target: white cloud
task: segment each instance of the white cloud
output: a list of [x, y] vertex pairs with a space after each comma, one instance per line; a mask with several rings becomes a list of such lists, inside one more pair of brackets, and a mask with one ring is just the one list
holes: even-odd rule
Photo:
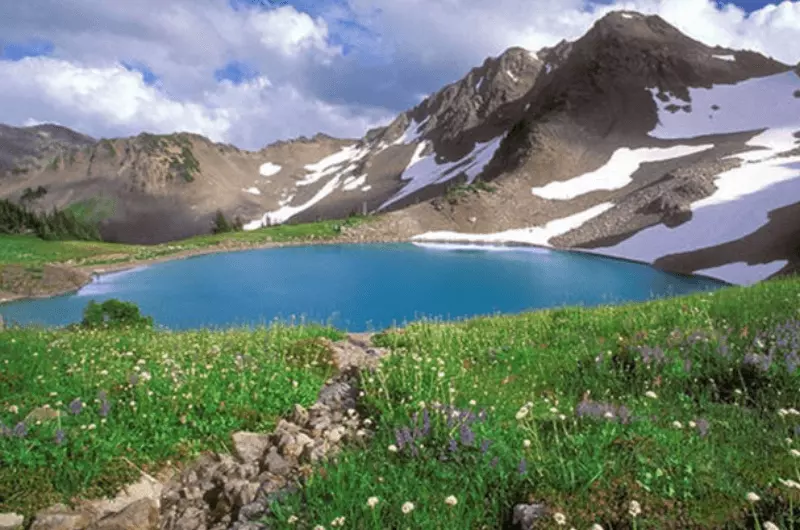
[[321, 52], [326, 56], [336, 54], [339, 49], [328, 45], [328, 30], [327, 25], [323, 19], [319, 18], [314, 19], [306, 13], [300, 12], [290, 6], [284, 6], [279, 8], [253, 15], [250, 22], [259, 34], [260, 41], [267, 49], [276, 50], [287, 56], [294, 56], [303, 51], [310, 49], [315, 49]]

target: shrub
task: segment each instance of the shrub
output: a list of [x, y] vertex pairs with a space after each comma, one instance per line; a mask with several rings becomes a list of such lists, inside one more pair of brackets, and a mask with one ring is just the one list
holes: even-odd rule
[[153, 326], [153, 318], [140, 315], [140, 310], [136, 304], [129, 302], [125, 302], [115, 299], [111, 299], [101, 303], [91, 300], [85, 309], [81, 326], [85, 328], [120, 328], [124, 327], [149, 328]]
[[243, 230], [243, 223], [240, 217], [236, 217], [233, 222], [228, 221], [224, 214], [221, 210], [217, 210], [212, 225], [212, 233], [216, 234], [239, 231]]

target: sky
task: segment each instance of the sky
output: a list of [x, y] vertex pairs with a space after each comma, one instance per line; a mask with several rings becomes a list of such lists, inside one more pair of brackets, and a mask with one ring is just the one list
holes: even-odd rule
[[258, 149], [273, 141], [321, 133], [358, 139], [369, 128], [386, 124], [396, 115], [510, 46], [520, 46], [534, 50], [583, 35], [596, 19], [613, 10], [626, 9], [658, 14], [692, 37], [712, 45], [755, 50], [792, 65], [800, 61], [800, 0], [773, 2], [758, 0], [487, 0], [137, 0], [131, 3], [102, 0], [0, 0], [0, 123], [22, 126], [47, 122], [61, 124], [97, 138], [151, 133], [193, 132], [246, 149]]

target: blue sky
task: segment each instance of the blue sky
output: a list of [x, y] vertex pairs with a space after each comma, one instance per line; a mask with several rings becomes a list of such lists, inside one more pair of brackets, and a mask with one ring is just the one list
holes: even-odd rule
[[769, 3], [763, 0], [595, 0], [272, 0], [138, 0], [134, 2], [110, 2], [106, 0], [38, 0], [34, 2], [0, 2], [0, 122], [19, 125], [53, 120], [95, 136], [108, 136], [188, 130], [251, 149], [275, 140], [323, 132], [337, 136], [358, 137], [368, 128], [388, 122], [394, 116], [511, 45], [535, 49], [582, 35], [596, 18], [613, 9], [623, 8], [658, 14], [694, 38], [715, 45], [756, 50], [790, 63], [800, 62], [800, 0]]

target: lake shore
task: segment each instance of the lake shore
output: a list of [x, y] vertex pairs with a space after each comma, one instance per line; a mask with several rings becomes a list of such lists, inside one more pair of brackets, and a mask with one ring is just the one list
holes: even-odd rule
[[[409, 238], [384, 235], [365, 235], [354, 230], [340, 237], [326, 239], [309, 239], [293, 241], [273, 241], [251, 244], [236, 242], [226, 242], [221, 245], [189, 249], [154, 258], [122, 261], [118, 263], [83, 265], [51, 264], [44, 267], [45, 273], [51, 272], [48, 282], [31, 282], [30, 274], [27, 282], [23, 281], [25, 292], [0, 289], [0, 305], [22, 300], [47, 298], [75, 293], [93, 281], [97, 276], [165, 262], [212, 254], [287, 247], [328, 245], [398, 243], [410, 242]], [[5, 269], [11, 268], [18, 277], [24, 274], [24, 268], [10, 265], [0, 270], [0, 274], [6, 275]], [[53, 276], [53, 270], [61, 271], [68, 279], [60, 281]], [[37, 285], [31, 289], [32, 283]]]

